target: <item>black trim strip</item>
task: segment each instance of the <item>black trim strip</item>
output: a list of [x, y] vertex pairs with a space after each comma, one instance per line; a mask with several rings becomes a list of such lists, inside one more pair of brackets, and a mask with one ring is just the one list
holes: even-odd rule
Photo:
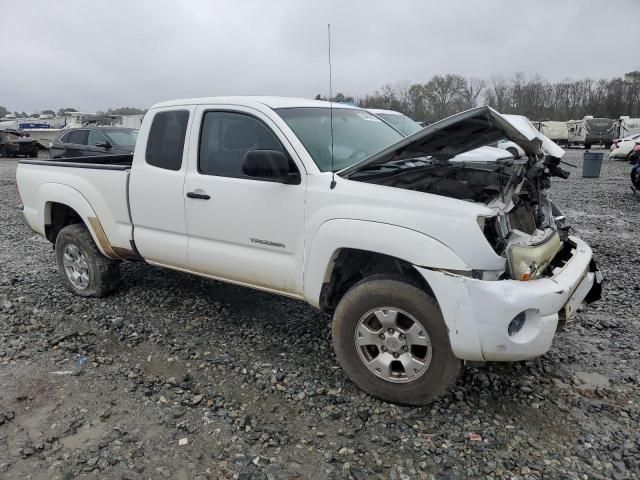
[[117, 154], [97, 155], [89, 156], [67, 157], [56, 157], [45, 160], [46, 161], [78, 163], [101, 164], [118, 164], [127, 163], [131, 164], [133, 160], [133, 154], [129, 153], [130, 154]]
[[65, 161], [51, 160], [21, 160], [19, 164], [26, 164], [57, 167], [82, 168], [93, 169], [110, 170], [123, 171], [131, 169], [131, 164], [111, 164], [89, 163], [81, 163]]

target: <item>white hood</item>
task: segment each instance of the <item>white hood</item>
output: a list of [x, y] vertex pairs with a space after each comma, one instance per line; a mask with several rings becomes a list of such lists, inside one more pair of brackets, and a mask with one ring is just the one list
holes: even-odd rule
[[[340, 176], [347, 177], [369, 165], [382, 164], [392, 161], [423, 157], [431, 157], [442, 160], [448, 160], [496, 142], [502, 139], [508, 139], [519, 145], [528, 156], [537, 157], [540, 153], [560, 158], [565, 154], [563, 150], [533, 127], [526, 117], [511, 115], [502, 115], [490, 107], [482, 106], [456, 114], [426, 127], [422, 130], [371, 156], [339, 172]], [[498, 156], [494, 152], [486, 155], [484, 161], [491, 161], [506, 157]]]

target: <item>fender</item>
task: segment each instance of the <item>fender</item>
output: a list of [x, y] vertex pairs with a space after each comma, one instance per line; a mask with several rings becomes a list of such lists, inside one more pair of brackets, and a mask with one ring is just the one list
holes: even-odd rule
[[45, 232], [45, 225], [51, 222], [51, 203], [61, 203], [73, 209], [80, 216], [102, 254], [110, 258], [120, 258], [113, 250], [100, 223], [95, 212], [88, 201], [80, 192], [69, 186], [56, 183], [43, 183], [38, 190], [38, 217], [36, 220], [35, 230], [43, 235]]
[[357, 249], [389, 255], [406, 261], [416, 266], [457, 270], [469, 270], [470, 268], [447, 246], [433, 238], [411, 229], [390, 224], [369, 221], [346, 219], [335, 219], [324, 222], [319, 228], [308, 249], [304, 274], [304, 296], [311, 305], [319, 309], [320, 294], [323, 283], [329, 280], [333, 260], [337, 252], [343, 248]]

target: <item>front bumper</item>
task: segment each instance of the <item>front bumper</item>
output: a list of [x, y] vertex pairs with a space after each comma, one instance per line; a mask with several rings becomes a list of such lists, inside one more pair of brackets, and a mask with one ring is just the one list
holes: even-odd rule
[[[571, 257], [555, 276], [528, 281], [506, 280], [490, 281], [478, 280], [446, 272], [417, 267], [434, 292], [449, 330], [451, 345], [455, 355], [463, 360], [514, 361], [537, 357], [548, 352], [559, 323], [568, 320], [582, 304], [597, 300], [600, 296], [602, 278], [593, 261], [591, 248], [577, 237], [570, 237]], [[521, 313], [526, 318], [521, 329], [510, 335], [508, 331], [510, 322]]]

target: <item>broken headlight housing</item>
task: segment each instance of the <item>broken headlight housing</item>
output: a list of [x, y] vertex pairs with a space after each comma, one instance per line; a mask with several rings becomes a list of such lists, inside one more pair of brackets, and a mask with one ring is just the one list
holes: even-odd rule
[[547, 268], [562, 247], [562, 243], [557, 232], [553, 232], [553, 234], [536, 244], [530, 245], [514, 243], [510, 244], [507, 249], [507, 256], [511, 278], [518, 280], [530, 280], [538, 278]]

